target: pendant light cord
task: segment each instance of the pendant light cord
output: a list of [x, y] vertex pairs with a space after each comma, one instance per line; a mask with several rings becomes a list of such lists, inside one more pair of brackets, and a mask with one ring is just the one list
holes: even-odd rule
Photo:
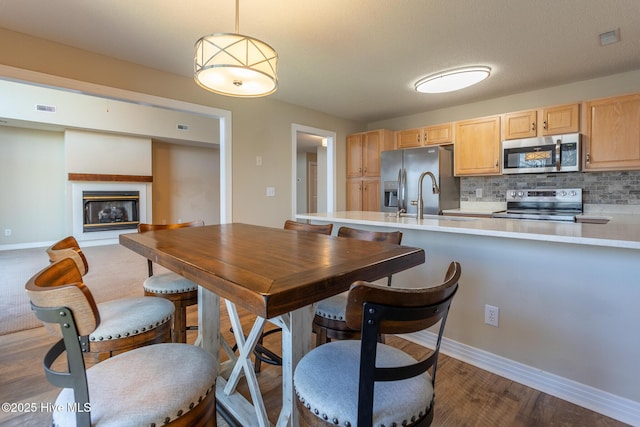
[[240, 34], [239, 29], [239, 0], [236, 0], [236, 8], [235, 15], [236, 13], [235, 28], [235, 32], [236, 34]]

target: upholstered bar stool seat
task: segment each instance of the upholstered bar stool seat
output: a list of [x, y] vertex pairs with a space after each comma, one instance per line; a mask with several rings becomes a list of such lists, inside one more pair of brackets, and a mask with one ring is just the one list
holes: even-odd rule
[[[101, 323], [89, 336], [90, 342], [103, 342], [142, 334], [166, 323], [170, 324], [174, 311], [174, 307], [172, 303], [161, 298], [143, 297], [132, 297], [97, 304], [101, 319]], [[119, 349], [113, 343], [109, 343], [111, 351]]]
[[316, 309], [316, 315], [331, 320], [345, 321], [346, 317], [346, 308], [348, 296], [348, 291], [342, 293], [318, 302]]
[[197, 284], [173, 272], [169, 272], [152, 276], [146, 279], [143, 284], [144, 291], [150, 293], [167, 295], [172, 294], [190, 292], [197, 292]]
[[[197, 329], [197, 326], [187, 326], [186, 321], [187, 308], [198, 303], [198, 285], [195, 283], [174, 272], [168, 272], [156, 275], [153, 271], [153, 262], [147, 259], [149, 277], [144, 281], [143, 286], [145, 296], [150, 296], [163, 298], [172, 302], [175, 308], [174, 320], [172, 330], [172, 342], [186, 343], [187, 339], [187, 330]], [[167, 224], [149, 224], [141, 223], [138, 227], [138, 232], [141, 233], [182, 228], [187, 227], [196, 227], [205, 226], [202, 220], [191, 221], [191, 222]]]
[[[359, 340], [346, 340], [318, 347], [312, 352], [305, 356], [296, 367], [294, 379], [296, 395], [301, 402], [312, 412], [329, 423], [341, 426], [358, 426], [358, 399], [361, 344]], [[426, 372], [418, 376], [399, 381], [376, 382], [373, 409], [373, 417], [376, 426], [410, 426], [413, 420], [422, 419], [429, 409], [434, 393], [430, 375]], [[400, 350], [385, 344], [379, 343], [377, 348], [376, 367], [385, 367], [406, 366], [417, 362], [414, 358]], [[329, 388], [319, 387], [320, 384], [331, 384]]]
[[[186, 344], [159, 344], [145, 347], [113, 357], [94, 366], [86, 371], [90, 400], [92, 426], [122, 425], [124, 414], [127, 425], [138, 426], [163, 426], [173, 422], [178, 422], [182, 425], [191, 425], [187, 420], [190, 411], [206, 400], [211, 400], [200, 408], [215, 405], [215, 394], [216, 368], [210, 355], [198, 347]], [[75, 412], [55, 411], [53, 415], [53, 425], [58, 426], [74, 426], [76, 419]], [[56, 407], [64, 408], [71, 407], [75, 401], [72, 389], [67, 388], [60, 393], [55, 403]]]

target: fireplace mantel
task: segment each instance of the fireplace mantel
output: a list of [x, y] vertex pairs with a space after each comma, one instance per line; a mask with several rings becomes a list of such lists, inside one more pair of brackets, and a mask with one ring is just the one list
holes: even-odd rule
[[127, 175], [105, 174], [72, 173], [68, 173], [68, 181], [79, 181], [102, 182], [146, 182], [150, 183], [153, 182], [153, 177], [145, 175]]

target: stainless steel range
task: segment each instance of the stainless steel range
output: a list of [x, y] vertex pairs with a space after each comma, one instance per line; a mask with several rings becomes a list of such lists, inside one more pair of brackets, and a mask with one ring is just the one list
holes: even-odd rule
[[545, 188], [541, 189], [522, 189], [508, 190], [506, 194], [507, 206], [506, 211], [493, 213], [493, 217], [498, 218], [529, 219], [534, 220], [567, 221], [575, 221], [575, 216], [583, 213], [582, 188], [558, 189], [552, 189]]

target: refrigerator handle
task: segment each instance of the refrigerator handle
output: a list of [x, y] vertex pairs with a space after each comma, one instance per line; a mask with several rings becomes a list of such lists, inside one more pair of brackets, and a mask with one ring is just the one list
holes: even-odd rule
[[397, 182], [398, 187], [397, 192], [397, 210], [399, 211], [403, 206], [402, 207], [403, 202], [402, 197], [402, 188], [401, 190], [402, 184], [402, 169], [399, 169], [398, 173]]
[[400, 182], [400, 189], [397, 191], [402, 191], [402, 206], [399, 208], [407, 212], [407, 172], [405, 168], [401, 168], [402, 175], [402, 179]]

